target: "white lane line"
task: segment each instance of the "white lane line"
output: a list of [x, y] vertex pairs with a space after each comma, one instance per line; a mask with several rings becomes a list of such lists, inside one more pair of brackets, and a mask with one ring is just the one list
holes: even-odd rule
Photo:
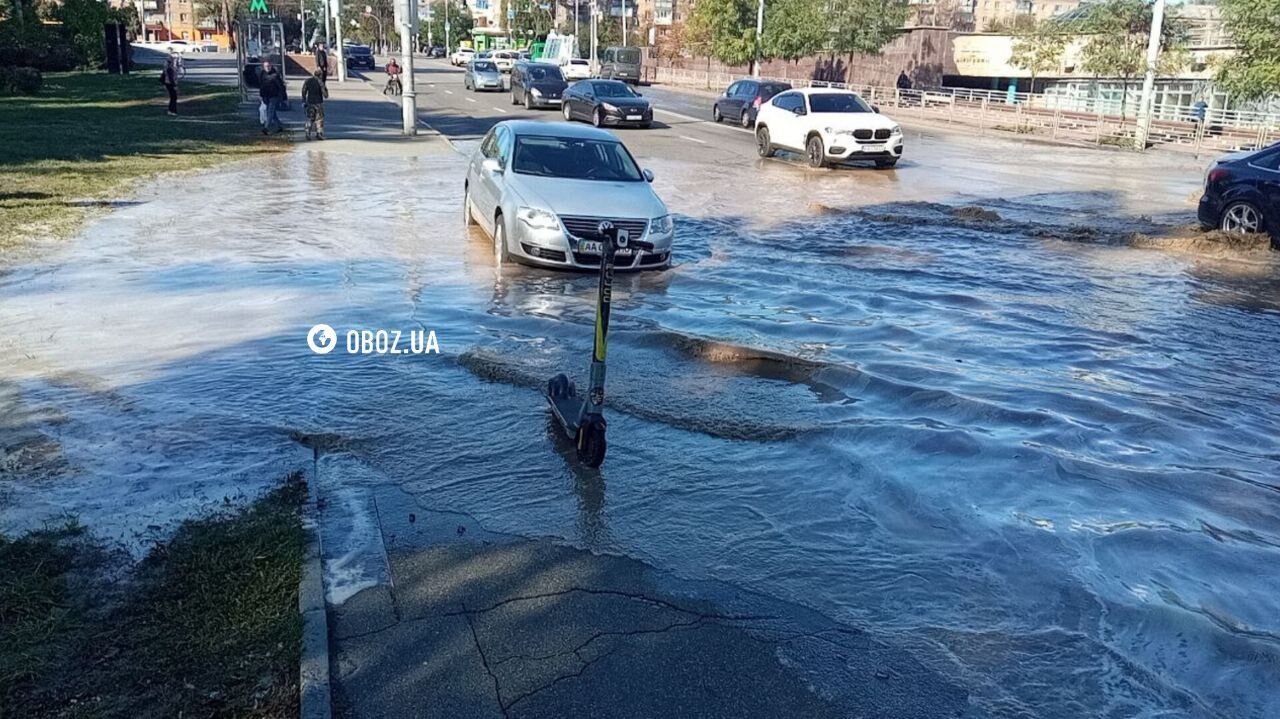
[[495, 106], [493, 109], [498, 112], [505, 114], [507, 114], [508, 111], [504, 109]]
[[445, 90], [444, 92], [451, 95], [454, 94], [453, 91], [449, 90]]
[[476, 103], [477, 101], [473, 98], [468, 97], [467, 96], [466, 101], [473, 103]]
[[660, 108], [654, 108], [656, 112], [661, 112], [672, 116], [691, 121], [713, 126], [720, 127], [724, 129], [747, 133], [754, 135], [754, 131], [749, 129], [738, 127], [723, 125], [718, 125], [708, 120], [691, 116], [676, 112]]
[[678, 135], [679, 138], [701, 144], [707, 144], [706, 140], [703, 140], [685, 135]]

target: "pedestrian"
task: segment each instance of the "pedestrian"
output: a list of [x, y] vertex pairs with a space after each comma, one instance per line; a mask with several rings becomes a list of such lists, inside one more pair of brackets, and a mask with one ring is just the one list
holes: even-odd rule
[[310, 130], [313, 126], [317, 137], [321, 140], [325, 139], [324, 126], [324, 101], [328, 96], [327, 86], [324, 82], [324, 75], [322, 70], [318, 69], [303, 84], [301, 94], [305, 112]]
[[168, 105], [167, 114], [171, 116], [177, 116], [178, 87], [179, 73], [176, 54], [171, 51], [161, 72], [160, 80], [168, 93]]
[[1207, 114], [1208, 104], [1204, 99], [1200, 99], [1193, 104], [1192, 113], [1192, 119], [1197, 124], [1203, 125], [1206, 119]]
[[317, 71], [320, 79], [322, 83], [326, 83], [329, 70], [329, 58], [328, 53], [323, 43], [316, 43], [314, 52]]
[[912, 81], [905, 71], [901, 71], [896, 82], [896, 87], [900, 90], [910, 90], [912, 87]]
[[263, 60], [259, 84], [259, 94], [265, 109], [263, 125], [263, 134], [270, 134], [273, 127], [278, 132], [283, 130], [278, 115], [279, 108], [286, 96], [285, 82], [270, 60]]

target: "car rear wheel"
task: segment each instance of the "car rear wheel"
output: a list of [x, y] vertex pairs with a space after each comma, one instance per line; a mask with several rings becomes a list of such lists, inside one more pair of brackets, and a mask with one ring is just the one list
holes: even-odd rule
[[818, 135], [811, 136], [806, 144], [806, 157], [808, 165], [813, 168], [821, 168], [825, 162], [825, 151], [822, 140]]
[[753, 123], [749, 110], [744, 109], [740, 116], [740, 124], [742, 128], [749, 129]]
[[562, 106], [562, 114], [565, 121], [572, 121], [572, 112], [569, 105], [566, 101]]
[[772, 144], [769, 131], [767, 127], [759, 127], [756, 132], [756, 143], [758, 155], [763, 158], [768, 158], [773, 157], [777, 152]]
[[464, 191], [463, 205], [464, 226], [470, 226], [475, 224], [469, 194], [469, 187], [463, 189]]
[[592, 116], [592, 124], [598, 128], [604, 125], [604, 111], [600, 108], [596, 108]]
[[719, 108], [718, 105], [713, 105], [713, 118], [714, 122], [719, 123], [723, 121], [723, 117]]
[[524, 96], [524, 108], [528, 111], [532, 111], [533, 107], [531, 96], [526, 92]]
[[494, 240], [495, 244], [495, 257], [498, 264], [510, 262], [511, 258], [510, 252], [507, 245], [507, 241], [504, 217], [499, 213], [495, 218]]
[[1263, 232], [1265, 228], [1263, 218], [1259, 209], [1250, 202], [1237, 202], [1229, 204], [1222, 214], [1219, 225], [1219, 229], [1224, 232], [1239, 234], [1251, 234]]

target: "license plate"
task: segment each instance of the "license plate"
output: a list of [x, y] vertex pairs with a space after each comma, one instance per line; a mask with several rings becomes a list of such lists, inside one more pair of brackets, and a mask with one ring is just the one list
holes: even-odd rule
[[551, 98], [546, 101], [551, 104], [560, 104], [562, 103], [562, 99], [558, 98]]
[[643, 117], [640, 115], [627, 115], [625, 120], [632, 121], [640, 121]]
[[886, 147], [884, 144], [870, 144], [862, 146], [862, 152], [881, 152], [885, 151]]
[[[601, 242], [596, 241], [580, 240], [578, 243], [578, 249], [581, 253], [598, 255], [603, 253], [603, 247]], [[633, 251], [629, 248], [625, 249], [618, 249], [615, 254], [618, 256], [630, 256]]]

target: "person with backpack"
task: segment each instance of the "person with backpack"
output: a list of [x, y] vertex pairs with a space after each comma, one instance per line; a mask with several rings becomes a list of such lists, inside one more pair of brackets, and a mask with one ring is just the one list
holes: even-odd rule
[[262, 70], [259, 83], [259, 92], [262, 103], [265, 109], [263, 124], [263, 134], [270, 134], [273, 126], [277, 132], [284, 130], [278, 116], [279, 106], [286, 99], [286, 91], [284, 81], [269, 59], [262, 62]]
[[176, 116], [177, 112], [179, 71], [176, 54], [171, 52], [161, 72], [160, 81], [167, 91], [168, 97], [168, 106], [167, 115]]

